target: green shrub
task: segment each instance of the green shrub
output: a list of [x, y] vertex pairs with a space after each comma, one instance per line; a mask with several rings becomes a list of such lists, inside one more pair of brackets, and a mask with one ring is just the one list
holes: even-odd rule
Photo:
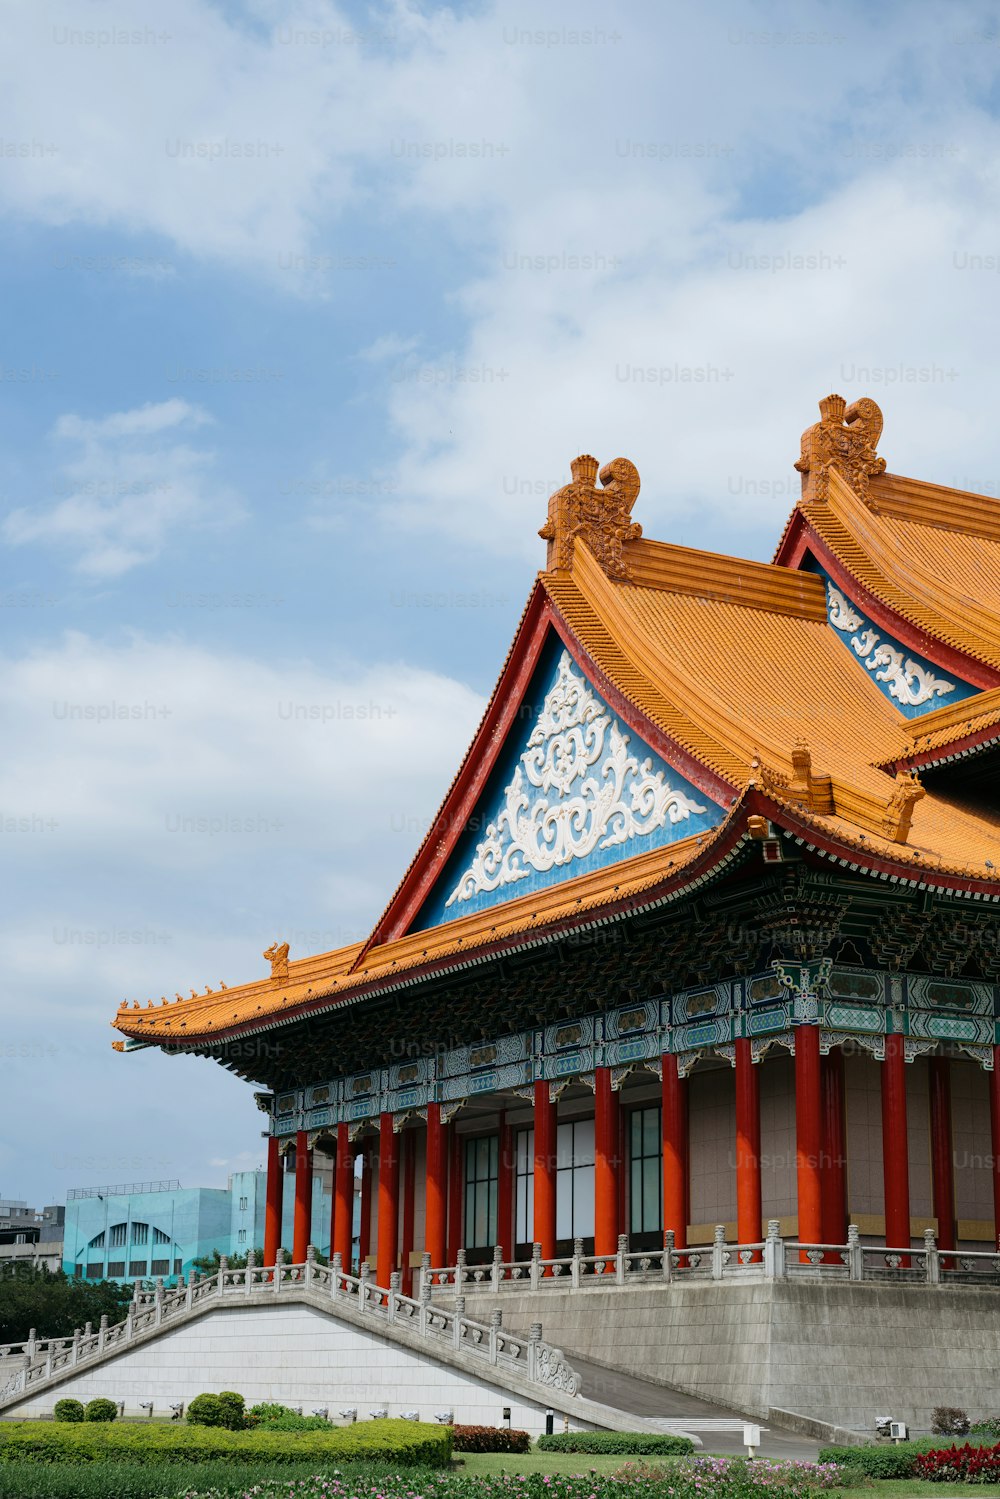
[[94, 1398], [84, 1408], [84, 1418], [85, 1422], [108, 1423], [116, 1420], [118, 1413], [118, 1408], [115, 1402], [106, 1398]]
[[573, 1432], [539, 1436], [536, 1446], [541, 1450], [575, 1453], [685, 1456], [693, 1453], [694, 1445], [690, 1438], [684, 1436], [621, 1432]]
[[941, 1406], [934, 1409], [932, 1416], [932, 1432], [939, 1435], [966, 1435], [970, 1429], [969, 1417], [962, 1408]]
[[224, 1418], [224, 1410], [221, 1397], [216, 1394], [207, 1392], [195, 1396], [187, 1405], [185, 1414], [188, 1422], [193, 1425], [209, 1427], [225, 1427], [227, 1423]]
[[221, 1413], [221, 1420], [219, 1424], [230, 1430], [236, 1431], [243, 1430], [246, 1426], [246, 1410], [244, 1397], [239, 1393], [232, 1391], [221, 1391], [218, 1397]]
[[76, 1399], [66, 1398], [56, 1402], [53, 1412], [53, 1417], [56, 1421], [65, 1422], [82, 1422], [86, 1416], [83, 1404]]
[[4, 1461], [55, 1462], [150, 1461], [171, 1463], [209, 1461], [277, 1464], [358, 1462], [399, 1466], [447, 1467], [453, 1443], [450, 1428], [397, 1420], [378, 1420], [319, 1431], [229, 1431], [220, 1427], [161, 1422], [96, 1425], [25, 1421], [0, 1423], [0, 1468]]
[[529, 1432], [503, 1427], [457, 1424], [452, 1426], [453, 1440], [453, 1450], [457, 1452], [482, 1453], [526, 1453], [530, 1451], [531, 1441]]
[[969, 1432], [973, 1435], [979, 1435], [993, 1438], [995, 1442], [1000, 1439], [1000, 1418], [987, 1418], [972, 1425]]

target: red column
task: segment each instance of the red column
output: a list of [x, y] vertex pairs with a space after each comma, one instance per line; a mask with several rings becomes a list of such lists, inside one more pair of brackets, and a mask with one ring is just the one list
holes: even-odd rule
[[676, 1248], [685, 1248], [688, 1219], [688, 1161], [687, 1080], [679, 1078], [676, 1055], [664, 1054], [662, 1058], [662, 1144], [663, 1166], [663, 1226], [665, 1231], [672, 1230]]
[[283, 1164], [279, 1151], [279, 1141], [274, 1135], [268, 1138], [265, 1226], [263, 1254], [265, 1267], [273, 1267], [281, 1238], [283, 1195]]
[[295, 1193], [292, 1262], [296, 1264], [304, 1264], [311, 1233], [312, 1190], [312, 1153], [308, 1146], [306, 1131], [297, 1131], [296, 1138]]
[[369, 1258], [371, 1247], [372, 1188], [372, 1153], [371, 1142], [366, 1139], [361, 1146], [362, 1172], [359, 1235], [359, 1260], [362, 1264]]
[[736, 1171], [737, 1239], [739, 1243], [757, 1243], [763, 1240], [761, 1199], [759, 1066], [752, 1064], [750, 1039], [740, 1038], [735, 1041], [736, 1123]]
[[884, 1061], [882, 1065], [882, 1112], [885, 1238], [887, 1248], [910, 1247], [910, 1219], [907, 1122], [905, 1081], [904, 1037], [896, 1033], [886, 1036]]
[[819, 1031], [814, 1025], [795, 1026], [795, 1081], [798, 1235], [802, 1243], [822, 1243], [821, 1153], [822, 1149]]
[[628, 1156], [626, 1136], [629, 1120], [618, 1093], [614, 1095], [617, 1102], [618, 1126], [617, 1208], [618, 1236], [628, 1235], [628, 1199], [626, 1188], [628, 1177]]
[[432, 1267], [439, 1268], [446, 1264], [446, 1212], [447, 1184], [445, 1162], [447, 1145], [444, 1127], [441, 1122], [439, 1104], [431, 1102], [428, 1106], [426, 1145], [425, 1206], [425, 1251], [430, 1254]]
[[393, 1127], [393, 1115], [384, 1112], [380, 1117], [379, 1173], [376, 1282], [380, 1287], [388, 1288], [391, 1274], [396, 1270], [399, 1232], [399, 1169], [398, 1138]]
[[403, 1193], [401, 1261], [402, 1274], [401, 1287], [403, 1294], [411, 1297], [413, 1288], [413, 1279], [410, 1259], [414, 1246], [415, 1218], [416, 1140], [416, 1133], [411, 1127], [400, 1138], [403, 1160]]
[[945, 1057], [935, 1056], [929, 1059], [929, 1091], [933, 1212], [938, 1221], [937, 1241], [939, 1249], [956, 1249], [956, 1237], [954, 1171], [951, 1096], [950, 1061]]
[[339, 1252], [343, 1269], [348, 1275], [352, 1268], [354, 1185], [354, 1162], [349, 1139], [349, 1125], [342, 1121], [337, 1128], [337, 1148], [334, 1183], [333, 1233], [331, 1239], [331, 1253]]
[[542, 1259], [554, 1259], [556, 1250], [556, 1153], [557, 1143], [556, 1104], [550, 1101], [548, 1080], [537, 1080], [534, 1089], [534, 1206], [533, 1241], [541, 1245]]
[[844, 1060], [841, 1048], [834, 1048], [827, 1056], [821, 1058], [822, 1120], [822, 1236], [825, 1243], [842, 1244], [847, 1241], [847, 1191], [844, 1095]]
[[463, 1141], [454, 1122], [448, 1126], [448, 1246], [447, 1262], [449, 1266], [456, 1266], [458, 1250], [464, 1247], [464, 1164]]
[[994, 1245], [1000, 1243], [1000, 1045], [993, 1045], [993, 1069], [988, 1074], [990, 1106], [992, 1167], [994, 1210]]
[[618, 1218], [618, 1167], [619, 1121], [618, 1098], [612, 1089], [610, 1068], [598, 1067], [595, 1071], [595, 1164], [594, 1254], [600, 1256], [613, 1257], [617, 1248]]
[[504, 1261], [511, 1261], [514, 1256], [513, 1219], [514, 1197], [514, 1153], [513, 1130], [506, 1120], [505, 1112], [501, 1111], [499, 1120], [497, 1237]]

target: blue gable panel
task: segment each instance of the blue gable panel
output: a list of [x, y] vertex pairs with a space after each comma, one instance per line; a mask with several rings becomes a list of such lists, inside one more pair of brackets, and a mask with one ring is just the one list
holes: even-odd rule
[[475, 812], [411, 930], [421, 930], [483, 910], [707, 830], [722, 821], [724, 810], [680, 775], [617, 717], [588, 681], [555, 634], [543, 650], [521, 710]]
[[924, 657], [912, 653], [909, 648], [876, 626], [851, 599], [840, 590], [822, 569], [817, 568], [826, 588], [828, 620], [840, 639], [880, 690], [906, 718], [914, 719], [946, 705], [976, 695], [979, 689], [942, 670]]

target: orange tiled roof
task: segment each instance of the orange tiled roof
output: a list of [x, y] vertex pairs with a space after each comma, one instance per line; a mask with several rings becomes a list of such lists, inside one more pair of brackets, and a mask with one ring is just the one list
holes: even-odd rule
[[[1000, 721], [1000, 688], [907, 721], [857, 662], [827, 621], [824, 584], [815, 574], [642, 540], [629, 517], [639, 478], [623, 459], [602, 471], [603, 491], [595, 489], [596, 459], [577, 459], [572, 483], [550, 501], [548, 570], [539, 575], [541, 593], [597, 678], [670, 743], [693, 771], [702, 766], [728, 810], [718, 828], [443, 925], [292, 962], [284, 972], [227, 990], [147, 1008], [123, 1005], [113, 1024], [139, 1043], [181, 1043], [284, 1022], [320, 1000], [339, 1004], [547, 931], [678, 880], [697, 878], [745, 826], [754, 796], [823, 846], [856, 852], [860, 866], [877, 859], [932, 883], [964, 880], [1000, 896], [986, 861], [1000, 865], [1000, 817], [937, 791], [919, 792], [908, 779], [894, 780], [886, 770], [922, 749], [943, 747]], [[1000, 667], [1000, 528], [992, 502], [877, 473], [868, 449], [868, 482], [851, 483], [831, 467], [824, 499], [806, 496], [798, 512], [865, 588], [925, 635]], [[594, 520], [594, 497], [605, 502], [604, 519]], [[434, 831], [412, 865], [442, 836]]]

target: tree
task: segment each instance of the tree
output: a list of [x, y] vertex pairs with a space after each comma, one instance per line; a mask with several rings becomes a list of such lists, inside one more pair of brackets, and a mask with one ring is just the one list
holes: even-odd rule
[[107, 1315], [110, 1325], [123, 1320], [132, 1295], [132, 1286], [106, 1281], [95, 1282], [70, 1279], [62, 1270], [54, 1271], [21, 1262], [0, 1266], [0, 1344], [26, 1342], [33, 1327], [39, 1338], [58, 1338], [70, 1336], [89, 1321], [96, 1327], [103, 1315]]

